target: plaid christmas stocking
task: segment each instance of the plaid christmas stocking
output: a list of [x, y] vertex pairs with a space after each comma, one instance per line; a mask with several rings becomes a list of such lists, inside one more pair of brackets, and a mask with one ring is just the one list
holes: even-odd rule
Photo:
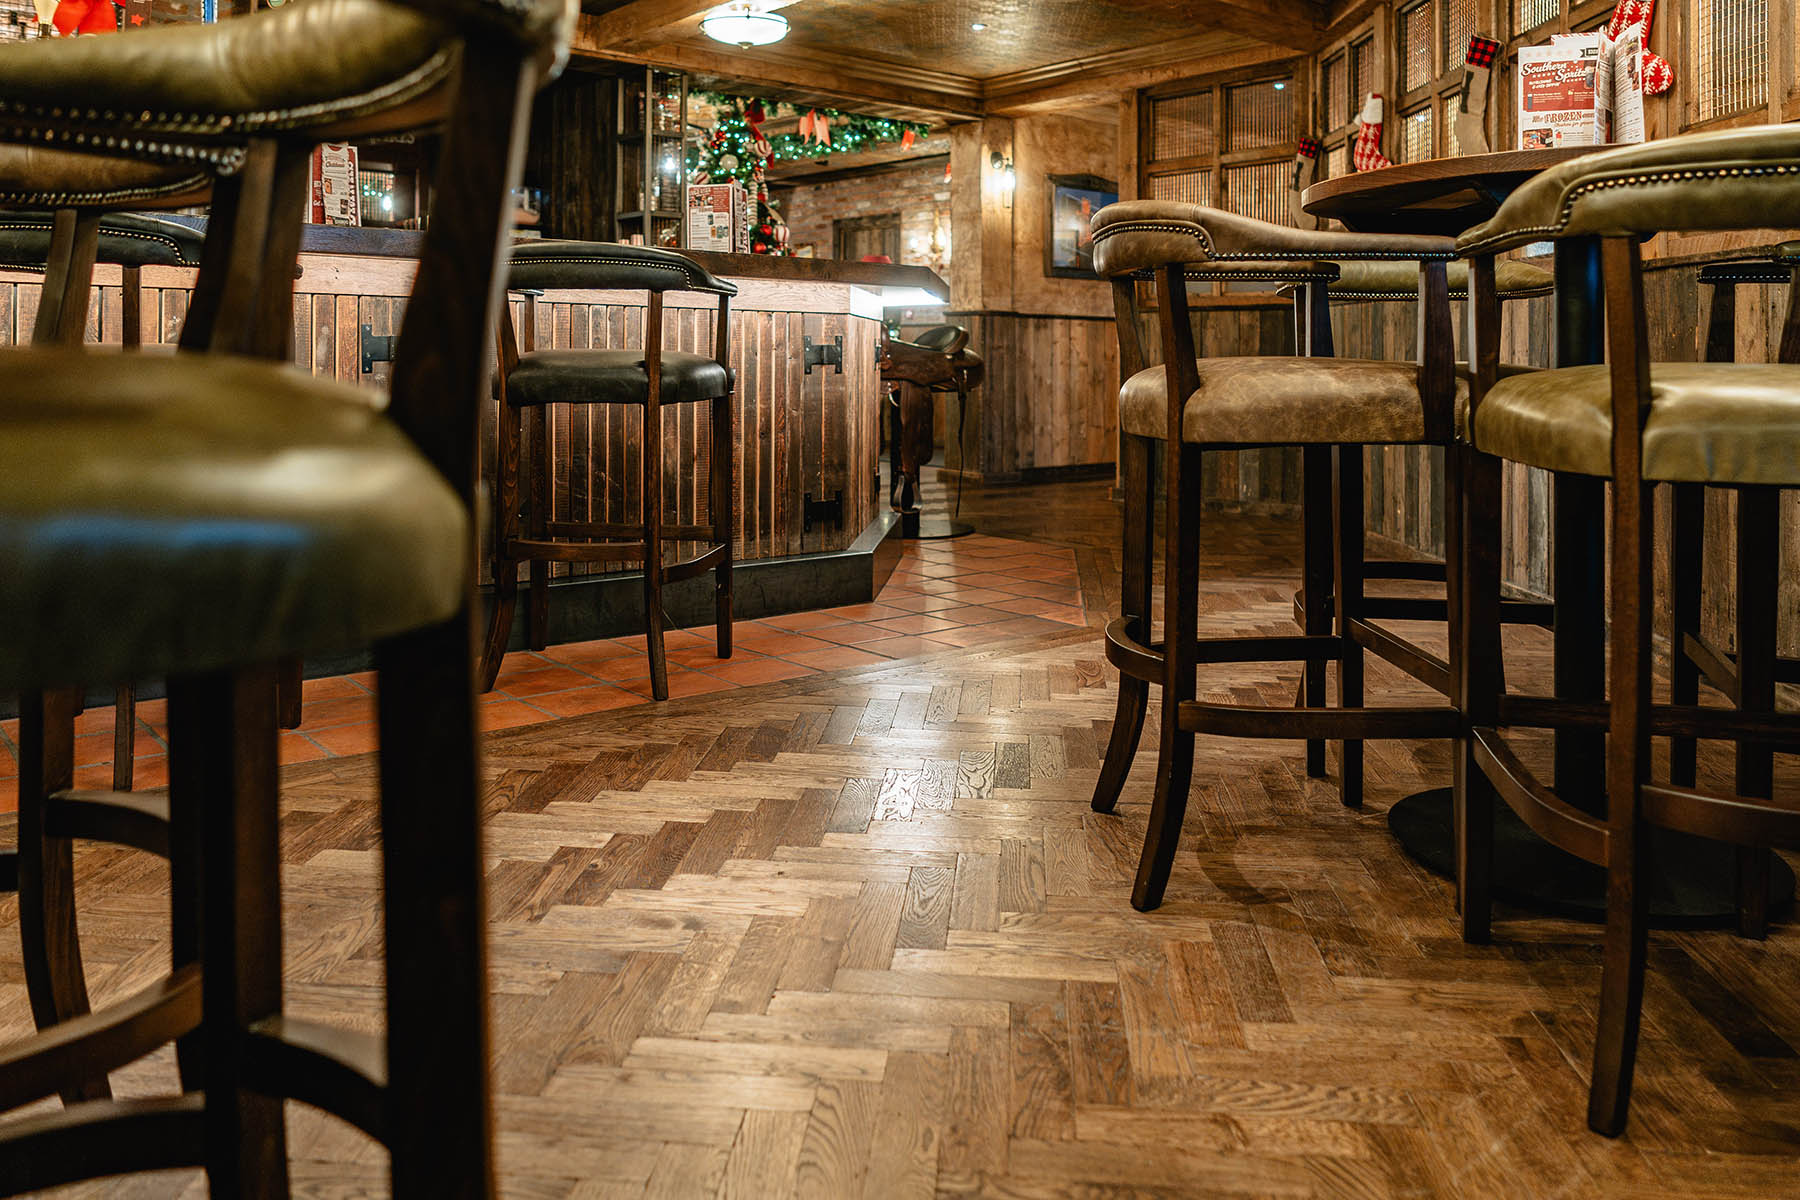
[[1668, 91], [1673, 81], [1672, 66], [1666, 59], [1649, 51], [1650, 31], [1655, 9], [1655, 0], [1619, 0], [1606, 28], [1607, 37], [1617, 40], [1624, 34], [1635, 32], [1643, 49], [1642, 57], [1643, 94], [1659, 95]]
[[1462, 83], [1453, 124], [1458, 154], [1486, 153], [1490, 149], [1486, 134], [1485, 119], [1489, 95], [1491, 68], [1500, 48], [1499, 42], [1482, 34], [1472, 35], [1466, 51]]
[[1352, 153], [1352, 167], [1358, 171], [1374, 170], [1392, 165], [1390, 160], [1382, 153], [1381, 144], [1383, 121], [1383, 102], [1380, 93], [1370, 93], [1359, 117], [1359, 128], [1354, 141]]
[[1308, 230], [1317, 228], [1317, 218], [1305, 212], [1302, 206], [1302, 194], [1315, 178], [1320, 147], [1320, 143], [1312, 137], [1304, 137], [1299, 140], [1290, 186], [1292, 215], [1297, 228]]

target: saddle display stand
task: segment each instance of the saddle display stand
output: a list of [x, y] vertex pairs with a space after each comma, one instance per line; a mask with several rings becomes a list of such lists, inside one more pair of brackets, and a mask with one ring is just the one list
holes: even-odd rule
[[889, 502], [902, 519], [902, 536], [907, 539], [926, 540], [960, 537], [974, 532], [973, 526], [957, 520], [922, 520], [919, 503], [921, 469], [931, 458], [935, 447], [933, 393], [955, 393], [958, 397], [958, 442], [967, 410], [968, 393], [981, 384], [985, 367], [980, 357], [967, 349], [968, 330], [949, 325], [928, 328], [914, 341], [884, 338], [880, 364], [882, 381], [894, 395], [889, 436], [891, 490]]

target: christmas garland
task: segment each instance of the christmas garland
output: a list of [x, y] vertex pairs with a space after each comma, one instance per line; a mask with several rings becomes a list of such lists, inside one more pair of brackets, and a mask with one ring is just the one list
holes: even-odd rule
[[[743, 184], [755, 204], [752, 251], [761, 254], [786, 253], [786, 227], [779, 214], [770, 206], [765, 173], [769, 161], [814, 158], [828, 150], [851, 152], [875, 145], [896, 142], [908, 147], [928, 131], [928, 125], [824, 109], [800, 109], [795, 105], [753, 97], [699, 92], [699, 97], [715, 106], [719, 115], [712, 133], [688, 156], [688, 176], [691, 183], [735, 181]], [[800, 117], [798, 132], [767, 135], [762, 128], [783, 106]]]

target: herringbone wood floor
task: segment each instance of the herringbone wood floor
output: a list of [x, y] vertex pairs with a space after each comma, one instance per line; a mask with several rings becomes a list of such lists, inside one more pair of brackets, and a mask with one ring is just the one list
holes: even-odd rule
[[[1371, 744], [1369, 806], [1346, 812], [1330, 784], [1305, 780], [1297, 744], [1203, 741], [1192, 808], [1167, 905], [1147, 916], [1126, 904], [1155, 763], [1143, 753], [1118, 817], [1094, 816], [1086, 806], [1115, 695], [1093, 628], [490, 735], [487, 745], [493, 1005], [500, 1164], [509, 1197], [671, 1197], [1772, 1196], [1800, 1191], [1799, 940], [1785, 927], [1763, 945], [1719, 933], [1655, 936], [1640, 1081], [1631, 1135], [1613, 1143], [1586, 1133], [1581, 1118], [1599, 963], [1595, 930], [1502, 911], [1495, 946], [1466, 948], [1456, 936], [1448, 887], [1400, 854], [1382, 822], [1393, 798], [1446, 777], [1441, 744]], [[368, 758], [300, 764], [285, 771], [288, 1005], [303, 1014], [378, 1027], [381, 949]], [[89, 975], [104, 998], [163, 969], [164, 870], [136, 852], [87, 848], [78, 862]], [[1216, 630], [1287, 629], [1295, 537], [1286, 523], [1232, 519], [1208, 534], [1206, 618]], [[291, 1108], [297, 1194], [327, 1198], [384, 1193], [384, 1155], [348, 1128]], [[0, 1035], [20, 1032], [26, 1014], [11, 900], [0, 906]], [[1245, 665], [1207, 673], [1211, 693], [1278, 703], [1292, 698], [1293, 675]], [[199, 1197], [205, 1184], [191, 1173], [66, 1190], [65, 1196]], [[1117, 562], [1092, 544], [1077, 551], [1097, 620]], [[168, 1054], [114, 1077], [122, 1093], [172, 1087]], [[1088, 524], [1056, 524], [1071, 543], [1113, 520], [1085, 489]]]

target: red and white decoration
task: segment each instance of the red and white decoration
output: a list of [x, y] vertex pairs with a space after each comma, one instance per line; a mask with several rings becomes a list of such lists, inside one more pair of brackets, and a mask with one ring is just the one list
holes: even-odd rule
[[1359, 117], [1359, 127], [1352, 147], [1352, 164], [1355, 171], [1365, 171], [1383, 168], [1393, 164], [1382, 152], [1383, 102], [1381, 93], [1370, 93]]
[[35, 6], [40, 23], [51, 25], [61, 36], [74, 36], [80, 34], [113, 33], [118, 31], [117, 0], [36, 0]]
[[1667, 60], [1649, 50], [1651, 26], [1655, 9], [1655, 0], [1619, 0], [1606, 28], [1607, 37], [1616, 41], [1624, 35], [1635, 33], [1644, 49], [1642, 53], [1642, 90], [1645, 95], [1659, 95], [1668, 91], [1673, 82], [1673, 68]]

